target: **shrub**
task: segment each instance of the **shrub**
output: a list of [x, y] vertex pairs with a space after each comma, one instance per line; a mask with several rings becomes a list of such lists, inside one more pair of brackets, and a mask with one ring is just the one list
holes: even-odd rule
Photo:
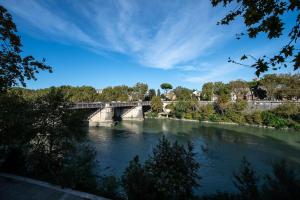
[[199, 164], [195, 159], [195, 155], [193, 152], [193, 146], [189, 143], [186, 149], [183, 145], [180, 145], [176, 142], [172, 143], [163, 137], [153, 151], [153, 154], [146, 161], [144, 165], [139, 164], [138, 157], [135, 157], [133, 161], [131, 161], [129, 166], [125, 171], [122, 178], [122, 182], [128, 199], [172, 199], [179, 200], [191, 199], [193, 196], [193, 188], [198, 187], [200, 178], [198, 174]]
[[247, 123], [252, 124], [256, 124], [261, 125], [263, 123], [262, 116], [260, 111], [256, 111], [250, 114], [246, 115], [245, 114], [245, 119]]
[[192, 118], [196, 120], [200, 120], [200, 113], [198, 112], [193, 112], [192, 114]]
[[285, 103], [287, 104], [283, 104], [274, 109], [272, 112], [279, 116], [283, 117], [284, 118], [288, 118], [286, 119], [292, 120], [298, 123], [300, 123], [300, 106], [292, 103]]
[[163, 104], [160, 97], [156, 96], [154, 96], [151, 101], [151, 107], [152, 111], [158, 113], [162, 111], [163, 109]]
[[225, 117], [229, 119], [230, 121], [241, 124], [245, 122], [245, 118], [242, 112], [244, 111], [247, 106], [247, 102], [241, 100], [235, 103], [230, 103], [226, 110], [225, 111]]
[[188, 112], [189, 110], [189, 102], [181, 101], [180, 101], [176, 103], [174, 109], [174, 114], [176, 118], [183, 118], [184, 114]]
[[156, 118], [158, 115], [158, 113], [154, 112], [149, 112], [145, 115], [149, 118]]
[[285, 119], [279, 116], [278, 116], [270, 111], [264, 111], [263, 113], [262, 111], [262, 116], [263, 124], [269, 126], [271, 126], [276, 128], [280, 128], [284, 127], [288, 125], [288, 121]]
[[185, 119], [193, 119], [193, 117], [192, 113], [188, 112], [190, 113], [185, 113], [184, 116]]
[[222, 117], [218, 114], [212, 114], [214, 115], [210, 115], [208, 119], [213, 122], [218, 122], [222, 121]]
[[200, 115], [200, 120], [210, 120], [210, 119], [215, 113], [215, 111], [213, 105], [210, 104], [200, 107], [199, 111]]

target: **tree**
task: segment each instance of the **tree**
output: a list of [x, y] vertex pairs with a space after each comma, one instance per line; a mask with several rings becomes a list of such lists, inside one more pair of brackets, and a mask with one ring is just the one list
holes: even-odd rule
[[193, 147], [191, 143], [188, 142], [187, 149], [182, 145], [175, 142], [173, 144], [164, 137], [159, 141], [157, 146], [153, 149], [153, 153], [151, 157], [146, 161], [145, 167], [151, 178], [153, 178], [157, 192], [163, 199], [190, 199], [193, 195], [193, 188], [199, 186], [200, 177], [198, 174], [199, 167], [199, 163], [195, 159], [195, 153], [193, 153]]
[[135, 157], [133, 161], [131, 161], [129, 166], [125, 171], [122, 177], [123, 186], [127, 195], [128, 199], [144, 199], [146, 200], [151, 199], [174, 200], [185, 200], [193, 198], [193, 189], [199, 186], [199, 181], [201, 178], [198, 174], [199, 164], [195, 159], [195, 154], [193, 151], [193, 147], [189, 142], [186, 149], [184, 145], [181, 145], [176, 142], [172, 143], [163, 137], [154, 149], [152, 155], [146, 160], [144, 166], [139, 163], [138, 157]]
[[130, 161], [129, 165], [125, 170], [122, 176], [122, 185], [126, 193], [128, 199], [131, 200], [138, 200], [143, 199], [148, 200], [152, 199], [155, 200], [155, 194], [153, 194], [154, 190], [154, 184], [151, 179], [147, 173], [145, 169], [139, 161], [139, 157], [137, 156], [136, 155], [132, 161]]
[[[267, 34], [268, 39], [281, 38], [289, 38], [286, 43], [274, 56], [270, 57], [264, 56], [257, 58], [251, 55], [243, 55], [240, 60], [242, 61], [250, 58], [254, 60], [254, 63], [250, 66], [256, 69], [256, 75], [258, 76], [262, 73], [268, 71], [270, 68], [276, 70], [282, 67], [287, 67], [288, 63], [292, 63], [295, 71], [300, 67], [300, 51], [297, 47], [298, 38], [300, 37], [300, 4], [298, 0], [258, 0], [252, 1], [230, 0], [211, 0], [212, 5], [216, 6], [222, 3], [224, 7], [230, 6], [234, 4], [233, 9], [217, 24], [228, 25], [239, 17], [243, 18], [244, 23], [247, 28], [246, 33], [237, 34], [237, 39], [240, 39], [241, 36], [248, 35], [249, 38], [255, 38], [259, 33], [263, 33]], [[284, 17], [292, 13], [296, 14], [293, 24], [287, 32], [283, 31], [290, 26], [284, 23]], [[235, 61], [229, 58], [229, 62], [246, 65]]]
[[175, 117], [180, 118], [180, 119], [184, 117], [184, 114], [189, 112], [190, 110], [190, 102], [179, 100], [179, 101], [175, 103], [174, 108], [174, 113]]
[[214, 91], [217, 96], [218, 94], [218, 98], [216, 104], [217, 110], [222, 114], [226, 113], [225, 112], [225, 111], [230, 104], [230, 93], [229, 89], [224, 83], [220, 82], [216, 82], [214, 85]]
[[193, 99], [192, 98], [192, 90], [190, 90], [190, 89], [179, 86], [175, 88], [174, 91], [177, 100], [185, 100], [185, 101]]
[[278, 83], [278, 79], [276, 75], [274, 74], [268, 74], [264, 76], [260, 81], [261, 85], [266, 89], [267, 94], [267, 98], [270, 100], [274, 100], [275, 98], [276, 91], [279, 85]]
[[162, 111], [163, 109], [163, 104], [160, 97], [158, 96], [154, 96], [151, 101], [151, 108], [153, 112], [158, 113]]
[[159, 96], [160, 98], [161, 94], [160, 89], [157, 89], [157, 96]]
[[241, 199], [248, 200], [258, 200], [259, 198], [259, 191], [257, 186], [258, 178], [255, 173], [255, 172], [252, 168], [251, 164], [247, 161], [245, 157], [243, 157], [241, 164], [240, 169], [238, 173], [234, 173], [234, 183], [235, 187], [239, 190], [241, 198]]
[[238, 101], [239, 100], [244, 99], [245, 95], [248, 93], [249, 89], [248, 85], [245, 81], [241, 80], [235, 80], [237, 81], [233, 81], [229, 82], [229, 86], [232, 92], [236, 95]]
[[129, 99], [129, 95], [133, 92], [131, 92], [132, 89], [127, 86], [123, 85], [120, 86], [110, 87], [108, 87], [103, 89], [101, 94], [99, 96], [99, 100], [104, 101], [127, 101]]
[[165, 90], [165, 94], [167, 94], [168, 90], [172, 89], [174, 87], [169, 83], [163, 83], [160, 85], [161, 89]]
[[133, 96], [134, 98], [132, 99], [137, 100], [143, 100], [147, 91], [148, 91], [148, 86], [147, 84], [138, 82], [139, 83], [136, 83], [133, 87]]
[[155, 89], [150, 89], [149, 88], [148, 95], [149, 100], [153, 100], [151, 99], [156, 96], [156, 92]]
[[45, 60], [44, 58], [42, 61], [38, 61], [32, 56], [22, 56], [22, 46], [20, 36], [17, 35], [17, 29], [12, 17], [3, 6], [0, 5], [0, 39], [1, 43], [0, 58], [0, 92], [4, 92], [9, 88], [20, 84], [25, 87], [26, 85], [25, 80], [29, 80], [31, 79], [36, 80], [35, 74], [42, 70], [46, 70], [52, 73], [52, 70], [50, 66], [44, 64]]
[[209, 82], [204, 84], [203, 83], [201, 95], [201, 99], [207, 101], [211, 101], [213, 97], [213, 92], [214, 92], [213, 90], [214, 86], [212, 82]]
[[259, 99], [265, 99], [267, 97], [267, 93], [265, 89], [263, 89], [259, 81], [254, 81], [256, 80], [249, 82], [248, 81], [249, 88], [250, 86], [250, 91], [252, 96], [252, 100], [253, 100], [255, 96], [256, 97]]
[[274, 164], [273, 165], [272, 175], [267, 175], [266, 180], [267, 178], [265, 185], [264, 183], [263, 192], [263, 199], [277, 200], [284, 199], [289, 200], [298, 199], [300, 195], [300, 181], [297, 175], [296, 176], [297, 172], [293, 171], [295, 170], [289, 168], [287, 164], [284, 160], [281, 160], [281, 161]]

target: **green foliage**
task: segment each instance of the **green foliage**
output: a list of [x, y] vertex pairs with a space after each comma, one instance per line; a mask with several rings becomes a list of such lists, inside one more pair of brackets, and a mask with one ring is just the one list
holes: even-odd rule
[[215, 106], [218, 113], [223, 114], [224, 114], [227, 108], [230, 104], [230, 99], [229, 95], [225, 93], [221, 93], [220, 97], [219, 95], [217, 101], [215, 102]]
[[189, 113], [191, 112], [187, 113], [184, 113], [183, 118], [187, 119], [191, 119], [189, 120], [193, 119], [193, 113]]
[[155, 118], [159, 115], [158, 114], [157, 112], [150, 112], [146, 113], [146, 116], [149, 118]]
[[148, 200], [152, 199], [154, 200], [156, 196], [155, 191], [155, 187], [153, 181], [147, 172], [144, 166], [141, 165], [139, 161], [139, 157], [135, 156], [133, 160], [129, 162], [129, 165], [125, 170], [122, 176], [122, 185], [126, 193], [128, 199], [131, 200], [138, 200], [143, 199]]
[[273, 167], [273, 175], [267, 175], [267, 180], [265, 184], [264, 185], [262, 193], [263, 199], [270, 199], [275, 200], [284, 199], [289, 200], [298, 199], [300, 196], [300, 181], [297, 176], [295, 172], [291, 169], [288, 168], [286, 162], [282, 160], [282, 161], [274, 164]]
[[233, 122], [241, 124], [245, 122], [245, 120], [243, 112], [246, 108], [247, 106], [247, 102], [242, 100], [240, 100], [235, 103], [230, 103], [226, 109], [225, 112], [225, 116], [230, 120]]
[[273, 170], [271, 175], [269, 174], [266, 175], [263, 183], [259, 183], [259, 179], [251, 165], [245, 158], [242, 159], [240, 170], [234, 174], [234, 183], [237, 189], [238, 189], [238, 193], [218, 192], [215, 194], [209, 195], [199, 198], [203, 200], [283, 200], [290, 200], [299, 199], [300, 193], [300, 181], [299, 177], [295, 171], [288, 167], [285, 161], [276, 162], [273, 166]]
[[161, 89], [165, 90], [165, 94], [167, 94], [167, 91], [173, 88], [173, 86], [169, 83], [163, 83], [160, 85]]
[[160, 98], [161, 94], [160, 89], [157, 89], [157, 96], [159, 96]]
[[93, 168], [95, 167], [95, 153], [94, 149], [89, 146], [82, 145], [78, 145], [78, 146], [71, 149], [71, 151], [67, 152], [64, 157], [62, 166], [59, 172], [59, 179], [58, 183], [63, 186], [95, 193], [97, 186], [97, 181], [96, 176], [93, 172]]
[[[299, 1], [295, 0], [279, 0], [275, 1], [271, 0], [242, 1], [238, 0], [233, 1], [223, 0], [211, 0], [212, 5], [216, 6], [222, 3], [224, 7], [231, 7], [229, 13], [217, 24], [228, 25], [239, 17], [241, 17], [246, 27], [246, 33], [242, 33], [238, 34], [237, 39], [240, 39], [241, 36], [248, 35], [249, 38], [256, 38], [259, 33], [265, 33], [269, 39], [280, 38], [287, 38], [287, 40], [274, 56], [264, 56], [257, 58], [251, 55], [244, 55], [241, 57], [241, 61], [251, 58], [254, 62], [250, 67], [256, 68], [256, 75], [258, 76], [262, 73], [267, 71], [270, 69], [276, 70], [282, 67], [286, 67], [292, 63], [295, 71], [300, 67], [300, 53], [298, 48], [296, 48], [299, 36], [300, 28], [300, 18], [299, 9], [300, 11]], [[297, 15], [292, 23], [288, 25], [283, 22], [284, 18], [288, 15], [292, 15], [292, 13]], [[231, 62], [241, 64], [231, 59], [228, 60]], [[239, 7], [232, 6], [230, 4], [237, 5]], [[285, 27], [290, 30], [285, 31]]]
[[245, 119], [247, 123], [251, 124], [255, 124], [260, 125], [263, 123], [262, 115], [260, 111], [256, 111], [250, 114], [245, 115]]
[[265, 111], [263, 112], [262, 113], [263, 124], [265, 125], [270, 126], [277, 128], [279, 128], [286, 127], [288, 125], [288, 121], [285, 119], [279, 116], [278, 116], [272, 112], [270, 111]]
[[137, 83], [133, 86], [132, 90], [133, 88], [133, 94], [132, 92], [133, 100], [144, 100], [145, 95], [148, 90], [148, 85], [144, 83]]
[[13, 92], [0, 95], [0, 121], [1, 125], [0, 132], [0, 150], [1, 154], [0, 161], [0, 167], [1, 171], [20, 174], [48, 181], [63, 186], [112, 197], [116, 192], [111, 181], [106, 181], [105, 177], [100, 177], [100, 182], [94, 172], [95, 159], [94, 161], [95, 152], [91, 147], [80, 144], [86, 134], [81, 130], [82, 120], [82, 114], [69, 108], [72, 104], [67, 100], [62, 88], [51, 88], [44, 94], [40, 94], [32, 99], [27, 100]]
[[33, 129], [34, 120], [33, 115], [32, 104], [31, 104], [21, 97], [17, 95], [13, 94], [0, 94], [0, 148], [5, 148], [9, 146], [13, 147], [14, 146], [20, 146], [25, 143], [29, 142], [32, 138], [32, 134], [31, 130]]
[[257, 200], [259, 199], [259, 195], [257, 183], [258, 183], [258, 178], [255, 173], [251, 165], [246, 159], [247, 158], [243, 157], [239, 171], [234, 173], [234, 182], [233, 180], [235, 187], [239, 190], [239, 194], [241, 198], [241, 199], [248, 200]]
[[129, 166], [125, 171], [122, 178], [123, 185], [128, 199], [151, 199], [191, 199], [193, 196], [193, 188], [198, 186], [200, 178], [198, 174], [199, 165], [196, 161], [192, 145], [189, 143], [186, 149], [183, 145], [180, 145], [176, 142], [173, 144], [164, 137], [163, 137], [154, 149], [152, 155], [146, 161], [144, 165], [139, 164], [138, 157], [135, 157], [133, 161], [131, 161]]
[[214, 106], [210, 104], [200, 107], [199, 111], [200, 115], [200, 120], [203, 121], [210, 120], [211, 118], [215, 113]]
[[201, 99], [207, 101], [211, 101], [214, 93], [214, 86], [212, 82], [209, 82], [204, 84], [203, 83], [201, 95]]
[[182, 100], [183, 101], [187, 101], [192, 100], [192, 90], [190, 90], [190, 89], [179, 86], [180, 87], [176, 87], [174, 90], [175, 96], [176, 94], [176, 99], [180, 101]]
[[145, 100], [152, 100], [152, 98], [156, 96], [156, 92], [155, 89], [149, 89], [148, 94], [148, 98]]
[[229, 82], [229, 87], [232, 92], [236, 95], [237, 99], [237, 100], [241, 100], [244, 99], [245, 95], [248, 93], [249, 89], [248, 85], [245, 81], [241, 80], [235, 80], [237, 81], [233, 81]]
[[174, 114], [176, 118], [183, 118], [184, 114], [188, 112], [189, 110], [189, 102], [183, 101], [177, 101], [179, 102], [175, 103], [174, 110]]
[[151, 108], [153, 112], [158, 113], [162, 111], [163, 109], [163, 102], [162, 102], [160, 97], [156, 96], [152, 98], [151, 103]]
[[283, 104], [274, 109], [273, 112], [274, 113], [277, 115], [290, 119], [292, 119], [299, 122], [298, 120], [300, 120], [300, 106], [294, 103], [285, 103], [287, 104]]
[[42, 61], [37, 61], [32, 55], [24, 57], [23, 58], [21, 38], [17, 34], [17, 29], [12, 17], [3, 6], [0, 5], [0, 39], [1, 43], [0, 56], [0, 93], [5, 92], [9, 88], [21, 84], [24, 88], [26, 85], [25, 80], [29, 80], [31, 79], [36, 80], [35, 74], [42, 70], [46, 70], [52, 72], [51, 67], [44, 64], [45, 60], [44, 58]]
[[98, 184], [98, 188], [100, 195], [110, 199], [115, 199], [115, 200], [119, 199], [123, 199], [119, 193], [119, 190], [120, 182], [117, 177], [116, 177], [112, 175], [106, 175], [102, 177], [101, 176], [101, 180], [99, 186]]
[[103, 89], [101, 94], [99, 96], [99, 100], [102, 101], [125, 101], [129, 100], [129, 95], [131, 94], [132, 90], [132, 89], [127, 86], [123, 85], [122, 86], [108, 87]]

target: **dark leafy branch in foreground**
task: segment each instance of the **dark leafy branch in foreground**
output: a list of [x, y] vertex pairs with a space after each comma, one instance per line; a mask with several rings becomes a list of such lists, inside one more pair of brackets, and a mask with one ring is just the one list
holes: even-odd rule
[[17, 29], [15, 24], [12, 19], [12, 17], [3, 6], [0, 5], [0, 47], [1, 45], [0, 54], [0, 92], [4, 92], [7, 88], [21, 84], [22, 86], [26, 86], [25, 81], [31, 79], [36, 80], [35, 74], [42, 70], [46, 70], [52, 73], [52, 68], [45, 64], [45, 58], [41, 61], [36, 60], [32, 55], [23, 57], [21, 54], [22, 52], [22, 46], [20, 36], [17, 35]]
[[265, 33], [269, 39], [284, 37], [285, 25], [282, 18], [291, 13], [296, 15], [294, 24], [287, 33], [288, 40], [285, 45], [281, 47], [276, 54], [271, 57], [264, 56], [257, 58], [251, 55], [244, 55], [239, 59], [242, 61], [251, 58], [254, 62], [251, 66], [229, 58], [229, 62], [252, 67], [256, 69], [256, 75], [258, 76], [262, 73], [267, 71], [270, 69], [276, 70], [282, 67], [287, 67], [291, 64], [296, 71], [300, 66], [300, 50], [297, 46], [298, 39], [300, 36], [300, 0], [257, 0], [253, 1], [241, 0], [211, 0], [212, 5], [215, 6], [221, 4], [225, 7], [232, 5], [234, 6], [224, 18], [217, 23], [220, 25], [228, 25], [239, 17], [243, 18], [244, 23], [247, 28], [246, 33], [237, 34], [237, 39], [239, 39], [246, 34], [250, 38], [256, 38], [259, 33]]

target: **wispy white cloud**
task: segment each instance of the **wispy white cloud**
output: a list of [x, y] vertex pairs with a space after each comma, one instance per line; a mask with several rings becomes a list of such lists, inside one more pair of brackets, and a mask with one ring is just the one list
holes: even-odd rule
[[193, 60], [197, 59], [203, 55], [211, 48], [223, 41], [225, 37], [219, 26], [216, 26], [216, 21], [222, 16], [219, 10], [212, 9], [209, 1], [200, 1], [192, 0], [182, 3], [171, 1], [128, 1], [124, 0], [104, 1], [90, 0], [85, 2], [73, 0], [59, 1], [15, 0], [1, 1], [7, 8], [25, 24], [29, 33], [38, 32], [52, 39], [58, 41], [80, 45], [91, 50], [99, 52], [111, 51], [125, 54], [131, 57], [142, 65], [150, 67], [165, 69], [179, 69], [187, 71], [198, 70], [190, 64]]
[[[242, 66], [228, 63], [229, 64], [217, 65], [213, 65], [209, 66], [209, 70], [208, 72], [197, 75], [185, 77], [185, 81], [192, 83], [202, 84], [207, 82], [224, 81], [226, 82], [228, 78], [226, 79], [227, 75], [234, 73], [242, 69]], [[234, 77], [237, 78], [239, 77]]]

